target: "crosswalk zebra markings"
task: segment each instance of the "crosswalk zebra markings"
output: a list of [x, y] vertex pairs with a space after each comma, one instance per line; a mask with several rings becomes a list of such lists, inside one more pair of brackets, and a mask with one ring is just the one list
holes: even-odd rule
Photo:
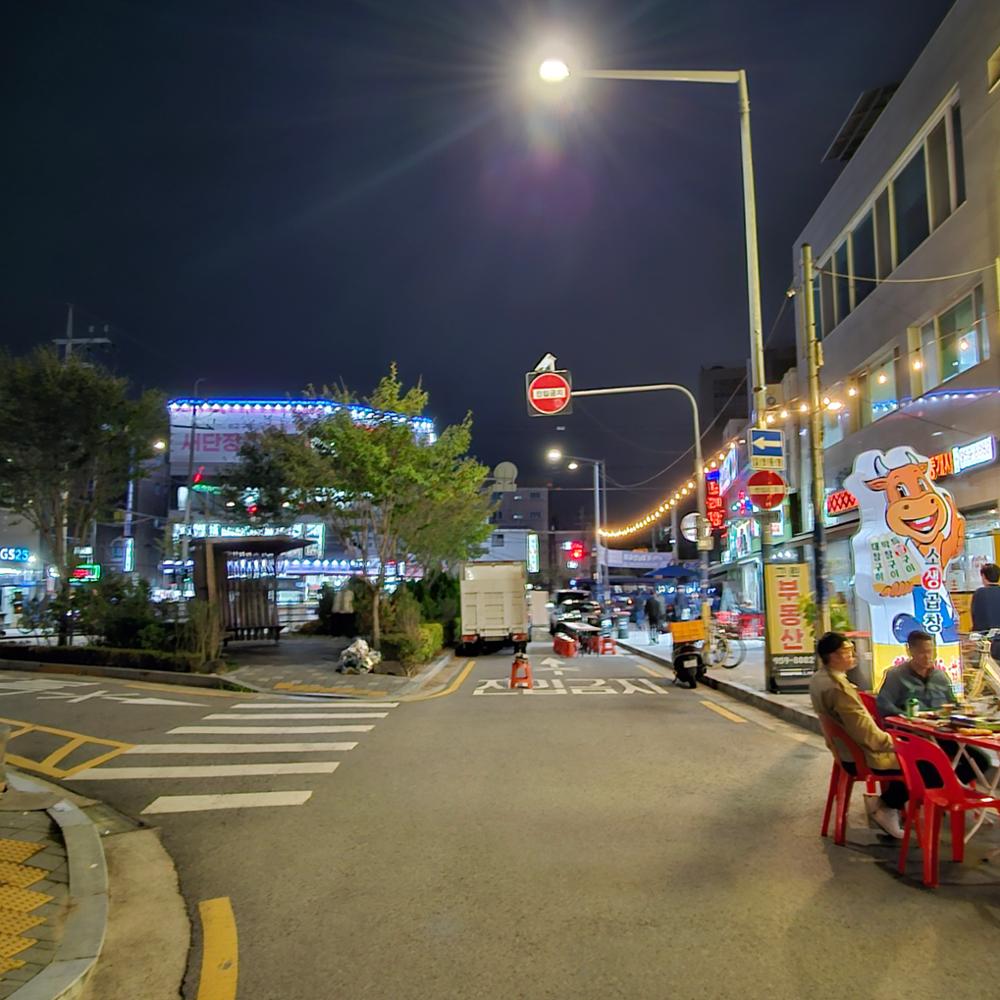
[[178, 754], [232, 754], [285, 753], [344, 752], [352, 750], [358, 746], [358, 742], [314, 742], [266, 743], [216, 743], [156, 744], [135, 745], [124, 753], [133, 755]]
[[284, 735], [307, 734], [311, 735], [354, 732], [364, 733], [373, 730], [374, 725], [333, 725], [329, 726], [283, 726], [270, 727], [260, 726], [181, 726], [168, 731], [168, 735]]
[[86, 769], [73, 775], [73, 780], [115, 780], [236, 777], [331, 773], [339, 767], [339, 762], [310, 761], [306, 762], [256, 764], [158, 766], [154, 767], [99, 767]]
[[160, 796], [142, 810], [141, 814], [152, 814], [175, 813], [224, 809], [294, 806], [305, 804], [313, 794], [310, 790], [243, 793], [227, 793], [192, 795], [176, 795]]
[[266, 714], [250, 713], [242, 713], [234, 715], [228, 713], [212, 714], [202, 717], [206, 720], [268, 720], [272, 719], [287, 720], [299, 719], [308, 720], [334, 719], [341, 720], [381, 719], [386, 718], [388, 713], [349, 713], [327, 712], [292, 712], [284, 713], [279, 712]]

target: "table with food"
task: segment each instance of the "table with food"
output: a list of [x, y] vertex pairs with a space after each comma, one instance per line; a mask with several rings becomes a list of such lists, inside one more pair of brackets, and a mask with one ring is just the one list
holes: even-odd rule
[[[943, 742], [949, 745], [951, 761], [953, 769], [963, 758], [969, 764], [980, 790], [996, 796], [1000, 785], [1000, 767], [996, 766], [1000, 749], [1000, 704], [991, 699], [956, 705], [945, 705], [933, 710], [914, 711], [906, 716], [890, 716], [885, 719], [886, 726], [908, 731], [934, 741], [939, 745]], [[995, 822], [995, 818], [988, 809], [979, 813], [966, 835], [966, 841], [977, 832], [985, 821]], [[993, 766], [983, 767], [983, 755], [970, 752], [971, 747], [986, 752]]]

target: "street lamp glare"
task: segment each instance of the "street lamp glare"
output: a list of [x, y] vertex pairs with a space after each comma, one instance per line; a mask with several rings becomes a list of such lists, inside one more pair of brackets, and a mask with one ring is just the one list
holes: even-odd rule
[[565, 81], [570, 75], [570, 71], [567, 65], [563, 60], [550, 58], [545, 60], [540, 64], [538, 72], [541, 79], [548, 83], [557, 83]]
[[157, 451], [161, 451], [165, 450], [166, 446], [166, 442], [162, 439], [159, 439], [153, 442], [153, 448]]
[[552, 448], [547, 451], [546, 456], [548, 461], [554, 463], [561, 461], [563, 456], [561, 450], [557, 448]]
[[573, 471], [579, 468], [579, 464], [575, 461], [568, 462], [567, 468], [572, 471]]

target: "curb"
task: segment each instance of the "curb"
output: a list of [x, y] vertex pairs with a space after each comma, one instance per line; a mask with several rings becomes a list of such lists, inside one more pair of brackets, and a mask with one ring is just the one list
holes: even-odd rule
[[454, 655], [452, 650], [447, 650], [418, 675], [410, 679], [409, 683], [400, 691], [397, 697], [404, 698], [419, 693], [422, 688], [442, 671], [453, 659]]
[[[66, 918], [62, 937], [52, 962], [10, 996], [9, 1000], [62, 1000], [77, 997], [102, 950], [108, 919], [108, 877], [103, 848], [96, 827], [82, 811], [64, 798], [46, 811], [60, 828], [66, 849], [69, 870], [70, 910]], [[8, 779], [13, 788], [28, 792], [43, 792], [54, 786], [46, 786], [11, 770]]]
[[[707, 673], [703, 682], [708, 686], [735, 699], [751, 705], [781, 719], [818, 735], [822, 735], [820, 724], [816, 716], [806, 710], [784, 704], [771, 696], [742, 684], [721, 678], [716, 674]], [[670, 667], [672, 662], [665, 656], [656, 655], [651, 652], [624, 640], [615, 640], [619, 646], [660, 665]]]
[[232, 681], [218, 674], [195, 674], [180, 672], [63, 663], [13, 660], [0, 658], [0, 670], [36, 673], [91, 676], [172, 684], [182, 686], [210, 688], [240, 692], [248, 690], [247, 686], [241, 682]]

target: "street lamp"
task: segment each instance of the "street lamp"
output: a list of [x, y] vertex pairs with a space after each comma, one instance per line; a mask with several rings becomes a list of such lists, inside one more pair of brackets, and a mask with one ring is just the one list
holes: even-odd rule
[[579, 456], [565, 455], [559, 448], [552, 448], [547, 451], [546, 456], [549, 462], [555, 464], [561, 462], [564, 458], [568, 459], [567, 468], [572, 471], [578, 470], [580, 462], [590, 463], [593, 469], [594, 511], [594, 542], [595, 576], [599, 597], [603, 595], [605, 589], [609, 584], [606, 560], [602, 566], [601, 551], [602, 510], [601, 499], [602, 492], [601, 483], [603, 479], [606, 488], [605, 465], [603, 460]]
[[[748, 284], [751, 361], [753, 383], [754, 419], [761, 424], [766, 410], [766, 376], [764, 365], [757, 227], [747, 80], [745, 69], [722, 71], [681, 70], [582, 70], [573, 72], [575, 76], [591, 79], [728, 84], [737, 86], [740, 116], [747, 276]], [[569, 66], [559, 58], [546, 58], [539, 66], [539, 76], [547, 83], [562, 83], [572, 75]]]
[[543, 61], [539, 67], [539, 75], [544, 82], [551, 83], [558, 83], [567, 79], [570, 74], [569, 68], [563, 60], [551, 58]]
[[166, 442], [162, 439], [158, 439], [153, 442], [153, 447], [155, 451], [161, 452], [166, 449]]

